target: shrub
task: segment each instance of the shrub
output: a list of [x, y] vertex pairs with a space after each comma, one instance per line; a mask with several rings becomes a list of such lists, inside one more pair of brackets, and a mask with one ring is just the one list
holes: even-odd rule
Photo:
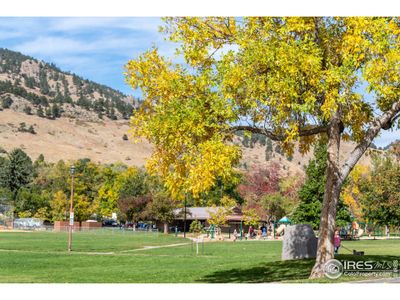
[[32, 134], [36, 134], [36, 131], [35, 131], [33, 126], [31, 125], [30, 125], [27, 131], [28, 132]]
[[44, 112], [41, 106], [39, 106], [37, 110], [37, 114], [36, 112], [37, 116], [38, 116], [42, 118], [44, 117]]
[[19, 127], [18, 130], [20, 132], [27, 132], [32, 134], [36, 134], [36, 133], [33, 126], [31, 124], [27, 129], [27, 126], [25, 122], [21, 122]]
[[190, 225], [189, 232], [196, 233], [198, 233], [202, 232], [203, 227], [200, 221], [196, 220], [194, 220]]
[[33, 114], [32, 113], [32, 108], [29, 106], [25, 106], [23, 110], [23, 112], [29, 115]]
[[5, 109], [10, 108], [11, 104], [12, 106], [13, 100], [10, 98], [12, 97], [7, 97], [3, 99], [2, 100], [2, 108]]

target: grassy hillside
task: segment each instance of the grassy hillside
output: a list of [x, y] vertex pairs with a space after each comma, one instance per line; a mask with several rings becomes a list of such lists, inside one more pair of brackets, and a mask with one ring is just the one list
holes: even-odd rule
[[[47, 161], [55, 162], [61, 159], [66, 160], [73, 160], [81, 158], [89, 158], [95, 162], [110, 163], [119, 161], [129, 165], [143, 166], [151, 151], [151, 146], [147, 143], [143, 143], [135, 144], [130, 141], [123, 140], [123, 135], [126, 134], [129, 128], [129, 123], [125, 120], [114, 121], [108, 120], [104, 120], [96, 122], [88, 122], [77, 119], [63, 118], [52, 120], [9, 110], [0, 111], [0, 146], [8, 151], [14, 148], [21, 147], [33, 160], [43, 153]], [[18, 131], [23, 121], [27, 127], [32, 125], [36, 134]]]

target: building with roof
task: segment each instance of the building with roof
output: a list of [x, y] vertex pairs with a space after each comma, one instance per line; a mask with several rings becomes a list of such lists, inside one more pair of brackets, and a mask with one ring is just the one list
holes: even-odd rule
[[[186, 232], [189, 232], [190, 225], [194, 220], [200, 221], [204, 228], [209, 226], [208, 220], [210, 217], [210, 213], [214, 212], [223, 207], [186, 207]], [[223, 232], [232, 232], [236, 229], [239, 233], [240, 228], [242, 228], [244, 232], [248, 230], [248, 226], [243, 224], [243, 213], [239, 207], [232, 208], [232, 213], [227, 216], [227, 224], [221, 228]], [[179, 232], [183, 232], [184, 228], [184, 208], [174, 209], [175, 219], [170, 225], [170, 230], [174, 230], [175, 226]], [[260, 222], [264, 222], [262, 219]]]

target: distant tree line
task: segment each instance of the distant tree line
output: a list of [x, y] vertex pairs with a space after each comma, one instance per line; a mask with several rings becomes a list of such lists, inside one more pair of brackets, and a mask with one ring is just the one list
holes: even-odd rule
[[69, 206], [71, 178], [70, 171], [71, 164], [75, 166], [75, 183], [74, 203], [76, 219], [81, 222], [90, 218], [95, 219], [110, 218], [113, 212], [117, 212], [120, 220], [128, 222], [137, 222], [141, 220], [158, 220], [164, 222], [168, 222], [177, 204], [171, 199], [166, 191], [160, 178], [149, 175], [144, 169], [124, 165], [119, 163], [107, 165], [93, 163], [88, 159], [80, 159], [76, 161], [67, 163], [61, 160], [56, 163], [47, 163], [41, 154], [34, 163], [22, 149], [15, 149], [9, 152], [2, 150], [0, 156], [0, 200], [14, 207], [14, 217], [35, 217], [50, 221], [63, 220], [67, 218], [66, 212]]
[[[42, 154], [33, 162], [21, 148], [8, 152], [0, 147], [0, 201], [6, 201], [14, 207], [15, 217], [37, 217], [48, 221], [63, 220], [67, 218], [66, 213], [70, 196], [70, 187], [71, 183], [70, 166], [75, 164], [75, 193], [74, 198], [77, 220], [81, 221], [89, 218], [98, 219], [111, 217], [113, 212], [117, 212], [120, 220], [127, 222], [134, 222], [150, 220], [156, 220], [167, 223], [172, 220], [172, 210], [183, 205], [172, 200], [160, 177], [151, 175], [141, 168], [127, 166], [121, 163], [109, 164], [94, 163], [88, 159], [81, 159], [71, 162], [60, 161], [56, 163], [46, 162]], [[310, 161], [306, 171], [305, 182], [298, 174], [288, 177], [281, 176], [281, 168], [276, 162], [266, 166], [252, 166], [248, 171], [237, 174], [236, 178], [227, 182], [221, 178], [217, 179], [216, 184], [206, 193], [201, 194], [198, 199], [188, 195], [187, 206], [224, 206], [229, 201], [229, 206], [236, 205], [241, 206], [248, 224], [256, 224], [260, 219], [269, 220], [278, 220], [285, 215], [297, 223], [309, 223], [317, 230], [319, 223], [319, 216], [323, 199], [323, 188], [325, 183], [326, 145], [320, 144], [315, 147], [314, 152], [315, 158]], [[377, 224], [400, 226], [400, 193], [398, 184], [400, 177], [400, 165], [398, 159], [389, 158], [375, 158], [372, 170], [366, 169], [362, 172], [353, 172], [340, 200], [337, 218], [338, 226], [343, 226], [354, 219], [361, 221], [371, 221]], [[20, 128], [25, 131], [29, 129], [28, 125], [21, 123]]]

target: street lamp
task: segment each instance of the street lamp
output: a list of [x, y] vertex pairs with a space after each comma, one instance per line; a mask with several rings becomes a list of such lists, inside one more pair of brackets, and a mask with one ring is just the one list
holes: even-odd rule
[[69, 233], [68, 234], [68, 251], [71, 251], [72, 241], [72, 232], [74, 224], [74, 215], [73, 206], [74, 188], [74, 177], [75, 167], [73, 164], [70, 169], [71, 179], [71, 193], [70, 212]]
[[185, 239], [186, 237], [186, 216], [187, 210], [186, 212], [187, 199], [187, 195], [185, 196], [184, 205], [184, 226], [183, 231], [184, 229], [183, 236]]

